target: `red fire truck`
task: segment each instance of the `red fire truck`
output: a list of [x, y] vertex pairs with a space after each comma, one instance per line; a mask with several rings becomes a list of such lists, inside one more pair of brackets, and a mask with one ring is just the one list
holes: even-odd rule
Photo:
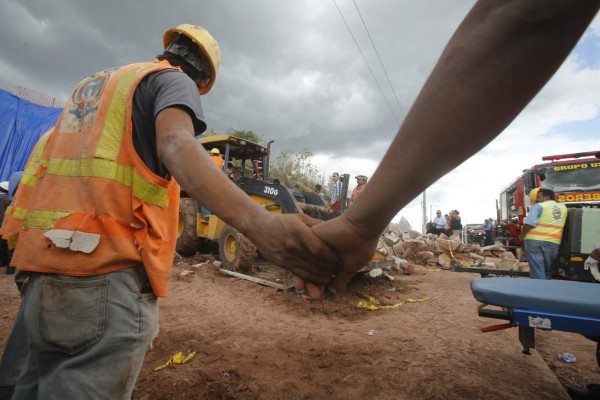
[[583, 261], [591, 251], [593, 245], [600, 241], [600, 150], [580, 153], [546, 156], [541, 159], [545, 162], [527, 169], [501, 192], [499, 202], [497, 206], [498, 214], [497, 240], [502, 241], [505, 246], [514, 249], [523, 245], [520, 235], [523, 221], [532, 205], [528, 195], [531, 190], [537, 187], [549, 188], [555, 192], [557, 201], [564, 203], [570, 212], [563, 234], [560, 257], [562, 265], [555, 268], [555, 273], [570, 278], [581, 280], [592, 280], [590, 271], [583, 271]]

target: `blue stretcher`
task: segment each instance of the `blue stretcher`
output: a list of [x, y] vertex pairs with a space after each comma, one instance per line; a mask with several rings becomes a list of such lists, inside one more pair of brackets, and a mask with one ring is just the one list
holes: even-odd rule
[[[600, 284], [594, 283], [567, 281], [500, 278], [480, 278], [472, 281], [471, 288], [474, 297], [484, 305], [478, 309], [479, 316], [484, 317], [508, 320], [508, 323], [482, 328], [483, 333], [513, 327], [518, 327], [520, 341], [523, 346], [523, 353], [530, 354], [530, 349], [535, 348], [535, 329], [564, 331], [578, 333], [598, 342], [597, 357], [600, 351]], [[488, 305], [499, 306], [501, 310], [487, 308]], [[598, 361], [600, 367], [600, 357]]]

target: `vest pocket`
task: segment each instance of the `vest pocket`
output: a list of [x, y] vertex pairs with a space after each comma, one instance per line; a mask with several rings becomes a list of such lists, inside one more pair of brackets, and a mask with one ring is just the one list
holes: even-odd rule
[[67, 354], [74, 354], [98, 342], [103, 335], [105, 327], [105, 318], [108, 284], [107, 279], [66, 281], [54, 279], [43, 275], [40, 280], [40, 302], [39, 329], [40, 337], [48, 344]]

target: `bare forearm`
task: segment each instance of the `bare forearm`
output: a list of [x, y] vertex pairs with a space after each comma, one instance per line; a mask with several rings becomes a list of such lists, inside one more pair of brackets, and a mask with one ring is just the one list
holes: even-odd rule
[[206, 153], [198, 141], [188, 134], [180, 134], [175, 132], [164, 137], [166, 145], [162, 146], [161, 159], [169, 171], [188, 194], [226, 222], [247, 235], [249, 230], [255, 223], [255, 217], [265, 211], [257, 203], [253, 201], [224, 175]]
[[[431, 184], [479, 150], [499, 134], [518, 114], [544, 85], [565, 59], [597, 11], [600, 2], [583, 0], [575, 1], [564, 0], [551, 2], [534, 0], [493, 1], [487, 0], [476, 4], [453, 36], [406, 118], [383, 160], [364, 192], [345, 216], [367, 235], [378, 235], [397, 212]], [[425, 160], [424, 154], [446, 154], [446, 157]]]
[[522, 239], [525, 239], [527, 235], [534, 227], [530, 225], [524, 224], [521, 231], [521, 235]]

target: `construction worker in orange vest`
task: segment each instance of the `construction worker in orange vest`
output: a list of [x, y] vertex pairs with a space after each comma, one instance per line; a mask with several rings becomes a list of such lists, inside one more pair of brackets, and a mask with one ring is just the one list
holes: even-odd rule
[[355, 177], [355, 178], [357, 182], [357, 186], [354, 189], [351, 198], [351, 204], [352, 204], [364, 189], [366, 185], [368, 178], [364, 175], [359, 175]]
[[210, 155], [213, 161], [218, 165], [221, 170], [223, 169], [224, 162], [223, 158], [221, 158], [219, 149], [217, 148], [212, 148], [210, 151]]
[[15, 249], [12, 265], [16, 266], [19, 274], [27, 275], [27, 283], [15, 326], [25, 326], [30, 348], [25, 367], [14, 390], [14, 398], [81, 398], [83, 393], [96, 398], [130, 398], [148, 346], [158, 332], [158, 297], [166, 297], [174, 254], [178, 221], [180, 185], [191, 196], [249, 238], [267, 259], [292, 271], [296, 276], [326, 283], [334, 273], [338, 257], [313, 234], [308, 225], [317, 222], [301, 214], [275, 215], [253, 201], [221, 172], [194, 136], [207, 129], [199, 96], [208, 93], [215, 81], [220, 62], [219, 46], [207, 30], [197, 25], [182, 24], [165, 32], [163, 42], [165, 50], [155, 61], [132, 64], [99, 72], [79, 83], [72, 93], [57, 124], [41, 137], [30, 156], [14, 201], [7, 211], [1, 233]]

